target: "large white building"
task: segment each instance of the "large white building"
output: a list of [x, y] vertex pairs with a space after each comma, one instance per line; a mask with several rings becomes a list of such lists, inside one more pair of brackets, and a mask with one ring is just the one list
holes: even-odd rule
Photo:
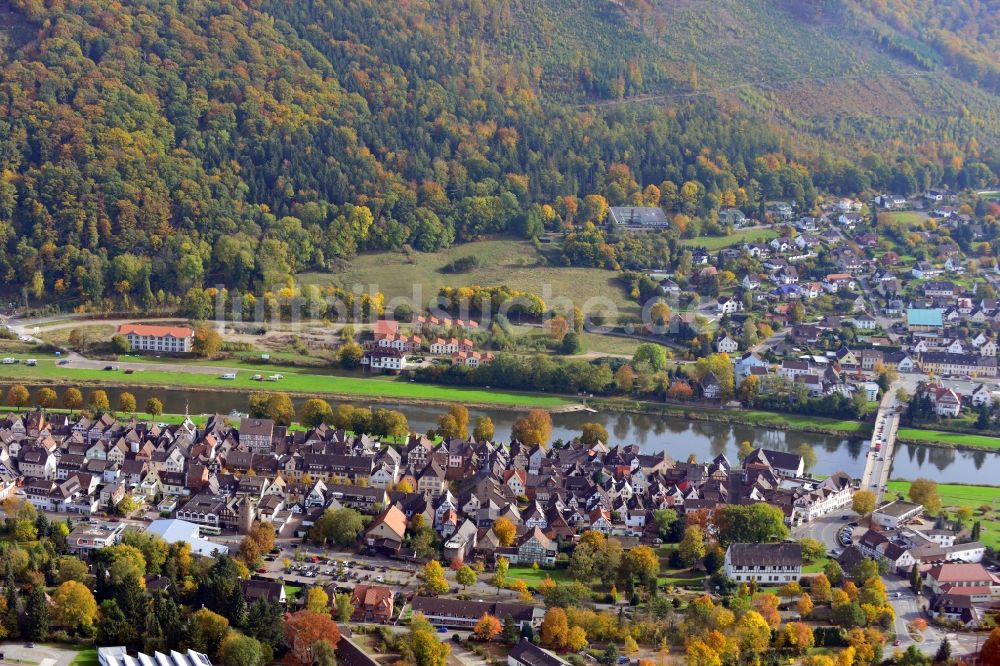
[[123, 324], [118, 327], [117, 334], [125, 337], [133, 351], [146, 351], [176, 353], [183, 353], [192, 351], [194, 336], [194, 330], [187, 326], [176, 326], [133, 324]]
[[213, 666], [207, 655], [190, 649], [185, 653], [172, 650], [168, 655], [157, 651], [152, 655], [139, 653], [134, 657], [128, 655], [125, 647], [120, 646], [98, 648], [98, 658], [100, 666]]
[[765, 585], [779, 585], [800, 579], [802, 570], [802, 547], [796, 543], [764, 544], [739, 543], [730, 545], [725, 554], [724, 572], [727, 577], [737, 582], [755, 581]]
[[205, 556], [210, 556], [214, 553], [228, 554], [228, 546], [209, 541], [201, 537], [199, 525], [181, 519], [157, 519], [152, 522], [147, 529], [148, 532], [160, 536], [169, 544], [183, 541], [190, 545], [192, 552]]

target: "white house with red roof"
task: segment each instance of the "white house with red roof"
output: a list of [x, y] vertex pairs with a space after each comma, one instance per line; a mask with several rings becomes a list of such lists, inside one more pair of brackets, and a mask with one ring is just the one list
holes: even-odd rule
[[177, 325], [121, 324], [117, 330], [117, 334], [125, 337], [133, 351], [149, 351], [175, 353], [191, 352], [193, 345], [194, 331], [190, 326]]

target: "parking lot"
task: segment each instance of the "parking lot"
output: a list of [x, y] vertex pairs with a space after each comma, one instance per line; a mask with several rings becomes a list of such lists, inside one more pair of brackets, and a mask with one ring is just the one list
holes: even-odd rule
[[277, 548], [267, 555], [263, 564], [255, 573], [269, 578], [278, 579], [290, 584], [319, 584], [335, 583], [348, 588], [360, 583], [375, 583], [393, 586], [403, 586], [410, 582], [416, 571], [414, 566], [401, 563], [392, 563], [351, 553], [322, 551], [295, 544], [291, 547]]

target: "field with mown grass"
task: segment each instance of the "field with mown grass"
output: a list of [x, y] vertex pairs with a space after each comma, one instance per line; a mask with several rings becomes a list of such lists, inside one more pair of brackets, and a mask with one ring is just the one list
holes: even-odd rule
[[[581, 308], [588, 300], [598, 297], [610, 300], [620, 312], [635, 316], [639, 314], [639, 305], [630, 300], [616, 272], [597, 268], [579, 268], [549, 265], [550, 255], [556, 255], [555, 250], [538, 249], [530, 242], [512, 239], [493, 239], [460, 244], [436, 253], [419, 253], [383, 252], [362, 254], [353, 259], [345, 270], [336, 274], [320, 273], [304, 273], [297, 276], [298, 281], [305, 284], [335, 284], [349, 290], [356, 284], [385, 293], [387, 301], [395, 297], [416, 298], [424, 305], [437, 294], [441, 287], [484, 286], [505, 285], [515, 290], [530, 292], [540, 296], [550, 305], [555, 298], [566, 299]], [[474, 255], [479, 261], [478, 267], [466, 273], [444, 273], [441, 269], [455, 260]]]
[[[571, 399], [557, 396], [450, 386], [440, 386], [411, 382], [400, 377], [382, 376], [372, 377], [324, 375], [294, 369], [271, 366], [250, 366], [248, 371], [238, 372], [235, 380], [224, 380], [214, 373], [185, 372], [182, 368], [169, 371], [140, 369], [141, 364], [131, 364], [134, 374], [58, 366], [53, 359], [39, 359], [37, 366], [13, 365], [0, 365], [0, 379], [28, 384], [42, 382], [73, 384], [87, 383], [120, 386], [139, 385], [218, 390], [283, 391], [300, 394], [452, 402], [489, 405], [533, 407], [557, 407], [574, 403]], [[266, 375], [279, 371], [285, 376], [280, 381], [272, 382], [252, 380], [253, 370]]]
[[700, 236], [682, 240], [680, 244], [690, 247], [703, 247], [707, 250], [712, 251], [734, 246], [744, 242], [753, 243], [767, 242], [779, 235], [779, 231], [775, 229], [751, 229], [747, 230], [736, 231], [732, 234], [724, 236]]
[[549, 569], [543, 568], [534, 569], [530, 566], [510, 566], [508, 570], [508, 581], [523, 580], [529, 589], [535, 589], [546, 577], [550, 577], [557, 583], [569, 583], [571, 580], [566, 569], [558, 568]]
[[[973, 521], [981, 520], [980, 542], [995, 549], [1000, 548], [1000, 486], [984, 486], [953, 484], [937, 484], [943, 510], [952, 515], [957, 508], [967, 507], [973, 510]], [[900, 493], [906, 498], [911, 484], [907, 481], [889, 481], [888, 486], [889, 493]]]

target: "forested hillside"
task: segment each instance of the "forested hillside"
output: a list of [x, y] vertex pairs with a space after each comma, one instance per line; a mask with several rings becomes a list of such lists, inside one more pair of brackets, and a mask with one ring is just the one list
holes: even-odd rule
[[[6, 48], [0, 76], [0, 244], [0, 280], [12, 289], [26, 285], [31, 299], [147, 308], [201, 285], [223, 283], [232, 289], [258, 292], [285, 283], [297, 271], [334, 269], [361, 250], [412, 246], [424, 252], [498, 231], [532, 236], [565, 222], [600, 219], [607, 204], [643, 201], [710, 223], [720, 205], [755, 208], [767, 198], [787, 197], [808, 205], [820, 187], [847, 194], [878, 187], [909, 191], [943, 182], [957, 186], [985, 186], [999, 173], [997, 97], [969, 84], [972, 75], [901, 76], [928, 67], [881, 46], [877, 35], [859, 25], [870, 15], [827, 3], [803, 17], [777, 2], [723, 0], [709, 10], [690, 1], [440, 0], [184, 1], [20, 0], [0, 9]], [[899, 79], [915, 99], [949, 102], [944, 114], [883, 113], [880, 93], [899, 94]], [[816, 97], [826, 82], [802, 85], [802, 73], [868, 92], [870, 98], [828, 102]]]

